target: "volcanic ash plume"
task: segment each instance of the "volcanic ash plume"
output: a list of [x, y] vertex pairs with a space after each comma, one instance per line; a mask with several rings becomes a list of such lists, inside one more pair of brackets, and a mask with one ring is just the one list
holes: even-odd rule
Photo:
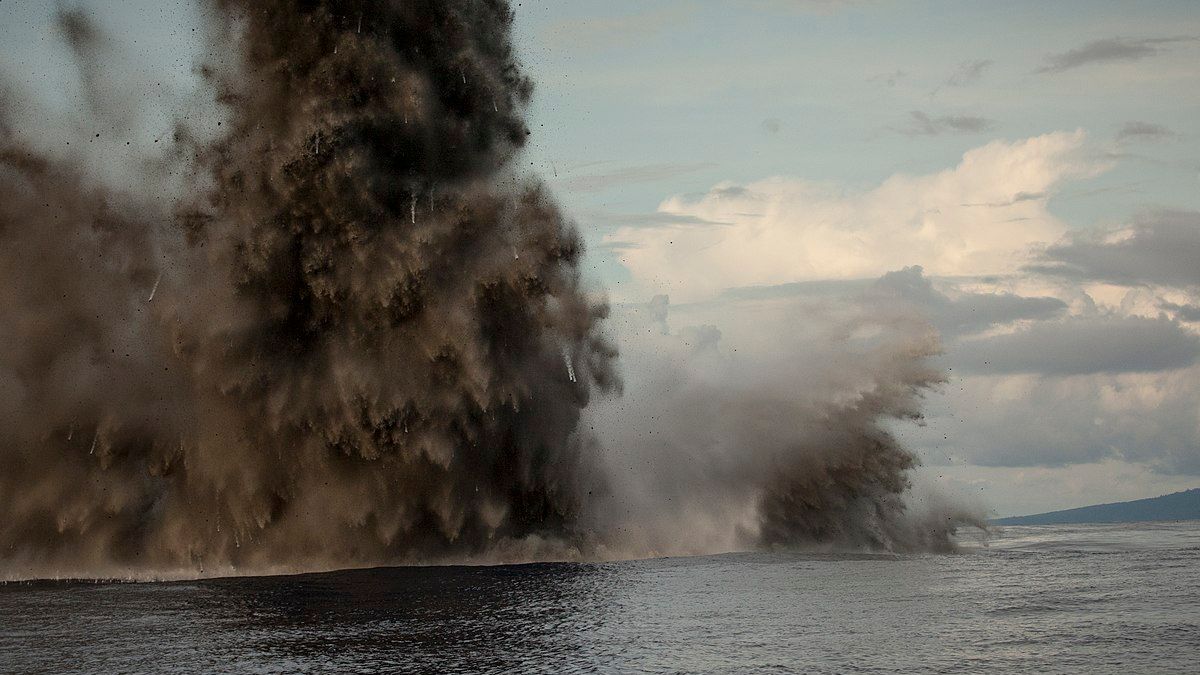
[[79, 13], [63, 13], [58, 26], [79, 68], [82, 116], [65, 121], [43, 117], [4, 91], [0, 120], [0, 577], [261, 573], [405, 562], [625, 556], [809, 543], [877, 549], [945, 546], [954, 523], [940, 517], [913, 525], [902, 498], [914, 458], [887, 433], [885, 420], [916, 416], [920, 392], [941, 378], [925, 361], [938, 350], [925, 325], [860, 303], [823, 325], [812, 311], [786, 317], [776, 345], [738, 358], [717, 348], [717, 329], [703, 326], [671, 333], [666, 297], [648, 306], [649, 325], [632, 328], [631, 395], [581, 416], [592, 398], [619, 390], [614, 348], [600, 330], [609, 310], [580, 285], [581, 240], [537, 181], [517, 169], [531, 87], [512, 57], [510, 7], [502, 0], [216, 0], [206, 7], [206, 58], [197, 91], [160, 95], [174, 107], [162, 114], [121, 55], [120, 46]]
[[[8, 577], [146, 570], [306, 569], [477, 554], [510, 546], [569, 545], [582, 496], [594, 485], [577, 420], [592, 391], [615, 388], [614, 351], [597, 330], [607, 308], [584, 294], [579, 282], [580, 239], [539, 185], [514, 172], [510, 160], [528, 135], [522, 116], [531, 88], [513, 61], [506, 2], [326, 2], [222, 0], [213, 39], [231, 59], [207, 64], [204, 73], [227, 112], [216, 140], [203, 143], [183, 125], [174, 134], [175, 159], [189, 167], [185, 191], [168, 205], [153, 189], [116, 191], [97, 184], [78, 163], [41, 154], [5, 125], [0, 171], [0, 549]], [[66, 14], [60, 20], [77, 56], [85, 61], [104, 41], [82, 15]]]

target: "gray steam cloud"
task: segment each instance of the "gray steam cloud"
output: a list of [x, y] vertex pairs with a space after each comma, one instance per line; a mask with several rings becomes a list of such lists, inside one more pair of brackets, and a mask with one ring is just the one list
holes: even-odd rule
[[[721, 354], [715, 328], [669, 332], [665, 297], [654, 304], [658, 337], [689, 351], [689, 364], [663, 360], [634, 397], [678, 385], [660, 419], [648, 422], [586, 410], [602, 397], [609, 412], [622, 407], [615, 344], [606, 334], [607, 306], [581, 284], [581, 239], [540, 183], [513, 162], [529, 133], [522, 118], [532, 89], [512, 55], [510, 6], [502, 0], [302, 2], [298, 0], [213, 0], [210, 30], [214, 58], [200, 67], [219, 129], [181, 118], [159, 154], [132, 161], [123, 187], [114, 187], [90, 159], [46, 149], [19, 132], [8, 106], [0, 112], [0, 576], [176, 576], [306, 570], [418, 561], [530, 559], [644, 554], [648, 551], [810, 543], [887, 549], [947, 546], [957, 517], [916, 518], [902, 500], [914, 458], [891, 438], [884, 420], [917, 417], [920, 392], [941, 378], [926, 362], [937, 341], [912, 317], [854, 317], [822, 340], [855, 345], [857, 364], [830, 381], [759, 363], [765, 385], [731, 375], [741, 367]], [[113, 75], [96, 66], [114, 46], [83, 14], [66, 12], [59, 25], [78, 61], [89, 111], [105, 130], [72, 136], [76, 145], [117, 142], [140, 125]], [[659, 526], [705, 518], [710, 528], [675, 533], [690, 545], [674, 545]], [[874, 322], [903, 335], [859, 345], [856, 331]], [[632, 455], [656, 466], [641, 483], [616, 467]], [[666, 451], [635, 436], [637, 430], [670, 438]]]
[[942, 349], [936, 330], [909, 307], [879, 302], [880, 285], [835, 298], [795, 297], [724, 299], [699, 305], [671, 306], [664, 295], [646, 304], [614, 308], [626, 379], [623, 397], [603, 400], [584, 414], [607, 450], [604, 457], [610, 484], [591, 515], [618, 534], [617, 549], [657, 554], [686, 554], [769, 546], [901, 551], [950, 549], [956, 526], [981, 523], [980, 510], [911, 494], [908, 476], [918, 459], [896, 441], [890, 427], [920, 421], [923, 394], [943, 381], [943, 373], [929, 361]]

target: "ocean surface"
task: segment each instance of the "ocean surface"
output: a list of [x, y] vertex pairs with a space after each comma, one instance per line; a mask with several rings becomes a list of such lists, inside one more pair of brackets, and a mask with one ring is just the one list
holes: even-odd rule
[[0, 672], [447, 672], [647, 672], [965, 673], [970, 672], [1138, 673], [1200, 673], [1200, 522], [1158, 524], [1007, 527], [984, 544], [967, 539], [961, 554], [896, 556], [753, 553], [595, 564], [540, 564], [493, 567], [388, 568], [285, 577], [242, 578], [168, 583], [13, 582], [0, 587]]

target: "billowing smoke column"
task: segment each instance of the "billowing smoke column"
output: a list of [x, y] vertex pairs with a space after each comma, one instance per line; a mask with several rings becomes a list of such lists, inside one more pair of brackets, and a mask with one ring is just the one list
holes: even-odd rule
[[[651, 306], [663, 345], [642, 344], [655, 355], [633, 365], [645, 383], [632, 404], [662, 413], [644, 423], [615, 400], [580, 424], [590, 399], [620, 390], [614, 348], [601, 331], [608, 309], [580, 286], [581, 239], [542, 188], [513, 162], [528, 134], [522, 116], [532, 88], [513, 60], [510, 7], [501, 0], [220, 0], [213, 6], [212, 57], [203, 69], [207, 90], [225, 111], [207, 129], [184, 122], [116, 188], [96, 162], [39, 146], [0, 110], [0, 576], [182, 575], [303, 570], [402, 562], [620, 556], [810, 542], [873, 548], [945, 545], [951, 526], [940, 521], [929, 532], [905, 520], [901, 496], [913, 458], [886, 433], [879, 420], [916, 415], [916, 398], [940, 376], [924, 363], [937, 347], [926, 334], [886, 342], [841, 371], [844, 387], [807, 375], [780, 382], [795, 358], [759, 363], [757, 375], [716, 353], [712, 334], [669, 334], [665, 299]], [[109, 43], [81, 14], [66, 13], [59, 23], [82, 69], [87, 106], [118, 141], [144, 132], [112, 76], [99, 67]], [[680, 339], [693, 342], [683, 367], [669, 358]], [[114, 141], [90, 131], [71, 137], [76, 146]]]
[[[577, 422], [592, 390], [614, 388], [613, 351], [596, 328], [607, 310], [579, 288], [580, 239], [539, 185], [514, 174], [509, 161], [528, 134], [521, 117], [531, 89], [513, 61], [508, 3], [482, 0], [406, 2], [221, 2], [229, 44], [242, 45], [241, 58], [209, 65], [208, 78], [230, 111], [220, 140], [202, 145], [177, 132], [175, 143], [197, 161], [193, 189], [157, 224], [153, 195], [113, 195], [86, 186], [82, 177], [9, 142], [4, 147], [0, 192], [0, 382], [0, 541], [6, 566], [61, 574], [113, 569], [308, 568], [478, 554], [513, 542], [568, 541], [590, 479]], [[69, 14], [62, 20], [77, 52], [97, 39], [83, 17]]]

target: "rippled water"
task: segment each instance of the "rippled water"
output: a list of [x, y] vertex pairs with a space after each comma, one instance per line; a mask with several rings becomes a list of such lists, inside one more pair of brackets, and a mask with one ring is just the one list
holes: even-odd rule
[[824, 556], [761, 553], [599, 564], [544, 564], [497, 567], [397, 568], [299, 576], [150, 584], [45, 582], [0, 586], [0, 670], [7, 672], [278, 672], [533, 672], [1038, 672], [1197, 672], [1200, 646], [1200, 522], [1135, 525], [1008, 527], [986, 546], [947, 556]]

